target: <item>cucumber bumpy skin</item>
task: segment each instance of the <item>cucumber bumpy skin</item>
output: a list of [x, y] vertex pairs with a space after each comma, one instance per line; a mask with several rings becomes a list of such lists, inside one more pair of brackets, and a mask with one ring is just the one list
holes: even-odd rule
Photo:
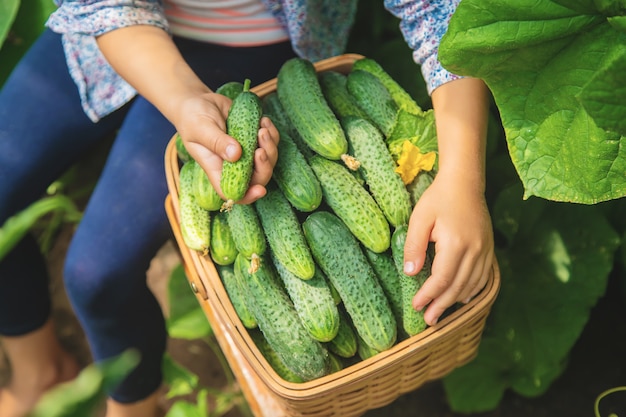
[[258, 270], [250, 274], [250, 262], [239, 254], [235, 262], [235, 269], [245, 277], [245, 281], [249, 296], [251, 310], [257, 322], [267, 341], [288, 368], [305, 381], [311, 380], [325, 375], [329, 372], [328, 351], [321, 343], [312, 338], [301, 322], [299, 317], [290, 299], [281, 285], [271, 261], [267, 259], [263, 259]]
[[340, 295], [346, 310], [351, 319], [357, 333], [372, 347], [379, 351], [387, 350], [395, 343], [397, 335], [397, 324], [393, 313], [383, 290], [378, 281], [374, 271], [368, 262], [358, 242], [343, 222], [336, 215], [326, 211], [316, 211], [308, 216], [303, 223], [303, 230], [317, 264], [336, 288]]
[[370, 192], [385, 215], [390, 224], [395, 227], [399, 225], [408, 223], [412, 210], [411, 197], [400, 176], [395, 170], [396, 164], [388, 150], [384, 137], [378, 129], [366, 119], [349, 116], [341, 120], [355, 158], [359, 162], [359, 166]]
[[382, 252], [389, 248], [391, 234], [388, 221], [372, 196], [349, 171], [345, 166], [340, 163], [326, 159], [316, 154], [309, 162], [312, 168], [320, 181], [325, 201], [338, 217], [342, 219], [355, 237], [366, 247], [376, 252]]
[[234, 269], [234, 265], [216, 265], [217, 270], [229, 298], [237, 315], [245, 328], [250, 329], [254, 329], [258, 327], [258, 324], [249, 307], [248, 295], [246, 289], [242, 280], [245, 279]]
[[260, 99], [257, 95], [249, 90], [250, 80], [246, 78], [243, 90], [233, 101], [226, 120], [227, 134], [235, 139], [240, 143], [242, 150], [240, 158], [233, 162], [224, 160], [220, 185], [223, 194], [227, 201], [225, 205], [229, 206], [243, 198], [248, 188], [253, 171], [254, 153], [258, 146], [258, 134], [259, 126], [262, 115], [262, 107]]
[[368, 115], [359, 106], [347, 89], [347, 76], [336, 71], [328, 70], [318, 74], [318, 79], [324, 95], [330, 107], [339, 119], [349, 116], [353, 116], [367, 119]]
[[427, 326], [423, 316], [424, 311], [417, 311], [413, 308], [412, 301], [416, 293], [424, 283], [430, 274], [431, 259], [430, 252], [427, 251], [424, 266], [416, 276], [411, 276], [407, 275], [403, 272], [404, 264], [404, 248], [408, 230], [408, 225], [403, 225], [396, 228], [392, 236], [392, 242], [391, 246], [393, 259], [399, 274], [402, 298], [402, 325], [406, 333], [410, 336], [412, 336], [424, 330]]
[[188, 248], [202, 253], [207, 255], [210, 245], [211, 223], [211, 213], [199, 206], [195, 199], [193, 192], [193, 174], [194, 168], [191, 160], [182, 165], [179, 175], [180, 184], [179, 193], [179, 201], [180, 223], [181, 234], [184, 242]]
[[227, 218], [232, 237], [238, 252], [247, 259], [252, 261], [251, 267], [253, 272], [257, 267], [258, 269], [261, 258], [265, 252], [267, 247], [265, 235], [257, 213], [253, 205], [234, 204], [232, 208], [227, 213]]
[[193, 160], [187, 162], [190, 163], [194, 166], [193, 192], [196, 200], [199, 205], [206, 210], [211, 211], [219, 210], [224, 202], [211, 183], [206, 173], [199, 163]]
[[300, 279], [305, 280], [313, 278], [315, 271], [315, 263], [302, 231], [301, 225], [293, 208], [279, 188], [269, 187], [266, 195], [259, 199], [254, 204], [268, 243], [274, 255], [285, 268]]
[[323, 95], [314, 66], [311, 62], [305, 59], [296, 57], [285, 62], [280, 69], [277, 76], [277, 94], [290, 121], [310, 148], [320, 155], [332, 160], [338, 160], [347, 150], [347, 140], [344, 132], [338, 120]]
[[219, 265], [229, 265], [233, 263], [238, 252], [230, 230], [227, 217], [229, 213], [223, 212], [217, 212], [212, 216], [211, 225], [210, 254], [214, 262]]

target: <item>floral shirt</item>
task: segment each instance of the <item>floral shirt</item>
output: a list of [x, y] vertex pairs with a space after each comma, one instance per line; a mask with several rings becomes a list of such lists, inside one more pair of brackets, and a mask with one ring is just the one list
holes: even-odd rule
[[[111, 68], [97, 46], [95, 37], [117, 28], [140, 24], [153, 25], [169, 31], [161, 0], [54, 0], [59, 7], [48, 19], [47, 26], [53, 31], [63, 34], [63, 45], [70, 73], [78, 88], [85, 113], [95, 122], [125, 104], [136, 95], [136, 91]], [[294, 51], [301, 57], [314, 61], [343, 53], [355, 15], [357, 0], [261, 0], [288, 31]], [[449, 19], [461, 0], [384, 0], [386, 9], [400, 19], [400, 27], [405, 39], [412, 50], [415, 62], [420, 65], [429, 93], [438, 86], [457, 77], [442, 68], [437, 58], [438, 45], [447, 28]]]

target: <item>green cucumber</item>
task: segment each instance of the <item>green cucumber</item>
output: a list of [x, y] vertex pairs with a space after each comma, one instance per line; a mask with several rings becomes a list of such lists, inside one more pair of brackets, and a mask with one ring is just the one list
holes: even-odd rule
[[253, 260], [253, 268], [258, 267], [256, 263], [260, 262], [260, 259], [265, 252], [267, 247], [266, 240], [259, 218], [253, 205], [234, 204], [231, 209], [227, 212], [227, 220], [233, 240], [237, 249], [237, 252], [249, 260]]
[[366, 71], [353, 69], [347, 76], [347, 82], [346, 87], [357, 103], [364, 111], [368, 117], [383, 134], [385, 138], [389, 137], [395, 124], [399, 109], [388, 90], [377, 77]]
[[339, 327], [336, 336], [326, 344], [328, 350], [343, 358], [352, 358], [357, 352], [357, 336], [348, 316], [343, 308], [338, 309], [340, 318]]
[[402, 315], [402, 325], [406, 333], [410, 336], [412, 336], [424, 330], [427, 326], [423, 316], [423, 311], [416, 311], [413, 307], [412, 302], [413, 298], [430, 274], [431, 257], [429, 251], [426, 252], [427, 257], [421, 271], [415, 276], [409, 276], [404, 273], [404, 247], [407, 236], [408, 229], [408, 225], [403, 225], [396, 228], [392, 236], [392, 244], [391, 244], [393, 259], [400, 277], [400, 282], [402, 298], [402, 306], [403, 310]]
[[280, 277], [289, 296], [293, 303], [302, 323], [313, 338], [321, 342], [327, 342], [333, 339], [337, 335], [340, 319], [338, 310], [324, 276], [321, 272], [316, 271], [315, 275], [306, 281], [301, 279], [289, 271], [276, 257], [272, 256], [272, 260], [279, 277]]
[[223, 195], [232, 202], [240, 201], [247, 191], [253, 171], [254, 153], [258, 146], [258, 133], [262, 110], [261, 102], [258, 96], [249, 90], [251, 80], [245, 79], [243, 91], [233, 100], [226, 120], [227, 134], [235, 139], [240, 143], [242, 150], [240, 158], [235, 162], [224, 161], [220, 185]]
[[402, 325], [403, 302], [400, 281], [400, 276], [390, 251], [386, 251], [382, 253], [377, 253], [365, 248], [364, 252], [370, 264], [376, 273], [378, 280], [386, 295], [397, 322], [399, 329], [403, 330]]
[[380, 351], [388, 349], [395, 343], [397, 335], [396, 321], [387, 299], [374, 271], [367, 260], [357, 240], [338, 216], [326, 211], [316, 211], [308, 216], [303, 223], [303, 230], [317, 264], [336, 288], [340, 295], [346, 310], [351, 319], [355, 329], [368, 344]]
[[410, 184], [406, 186], [411, 198], [412, 205], [414, 206], [421, 197], [426, 190], [432, 183], [435, 175], [433, 171], [420, 171]]
[[249, 334], [256, 346], [275, 372], [282, 378], [287, 381], [297, 383], [305, 382], [305, 381], [287, 367], [285, 365], [274, 349], [270, 345], [261, 331], [249, 331]]
[[249, 303], [248, 296], [242, 280], [245, 278], [235, 271], [233, 265], [216, 265], [217, 270], [229, 298], [237, 315], [244, 326], [249, 329], [253, 329], [259, 327], [256, 319], [250, 310], [248, 303]]
[[263, 260], [256, 272], [250, 273], [250, 261], [240, 254], [235, 260], [235, 269], [245, 277], [245, 281], [249, 296], [251, 310], [256, 318], [260, 329], [271, 347], [277, 354], [285, 366], [305, 381], [313, 380], [329, 373], [328, 352], [322, 344], [311, 337], [303, 325], [290, 299], [281, 285], [271, 261]]
[[359, 169], [363, 174], [366, 185], [391, 225], [395, 227], [402, 224], [407, 224], [411, 215], [412, 209], [411, 197], [399, 174], [395, 170], [396, 164], [387, 147], [384, 137], [374, 125], [365, 119], [353, 117], [347, 117], [341, 120], [354, 156], [360, 165]]
[[262, 104], [264, 115], [269, 117], [277, 128], [282, 136], [283, 133], [289, 136], [298, 148], [298, 149], [306, 159], [310, 158], [314, 153], [312, 149], [303, 140], [298, 131], [291, 122], [286, 114], [276, 91], [273, 91], [262, 98]]
[[324, 95], [329, 105], [339, 120], [348, 116], [353, 116], [367, 119], [368, 115], [359, 107], [354, 98], [348, 91], [346, 86], [347, 82], [347, 76], [336, 71], [329, 70], [318, 73], [318, 79]]
[[314, 261], [302, 231], [301, 225], [292, 206], [279, 189], [274, 187], [269, 187], [266, 195], [256, 201], [254, 205], [267, 241], [274, 255], [285, 267], [289, 271], [300, 279], [307, 280], [313, 277], [316, 269]]
[[382, 252], [389, 248], [390, 242], [390, 231], [389, 224], [380, 208], [372, 196], [344, 166], [337, 162], [326, 159], [316, 154], [309, 162], [311, 166], [321, 183], [324, 200], [337, 216], [341, 218], [352, 233], [364, 246], [376, 252]]
[[326, 101], [321, 89], [314, 66], [310, 61], [297, 57], [288, 60], [281, 67], [277, 76], [277, 94], [289, 119], [309, 147], [317, 153], [329, 159], [338, 160], [347, 150], [347, 140], [338, 120]]
[[381, 352], [380, 351], [368, 345], [368, 343], [359, 335], [357, 335], [358, 342], [357, 343], [357, 352], [362, 361], [368, 359]]
[[215, 92], [223, 95], [233, 100], [243, 92], [244, 88], [244, 84], [240, 82], [236, 81], [230, 81], [220, 86]]
[[229, 226], [226, 212], [216, 212], [212, 219], [211, 226], [210, 254], [213, 261], [219, 265], [229, 265], [233, 263], [238, 252]]
[[352, 70], [363, 70], [369, 72], [377, 77], [387, 89], [399, 108], [416, 115], [420, 115], [423, 111], [410, 94], [375, 60], [371, 58], [363, 58], [354, 62]]
[[336, 355], [329, 351], [329, 355], [330, 369], [329, 373], [332, 373], [341, 371], [344, 367], [343, 362], [340, 357]]
[[199, 205], [206, 210], [213, 211], [219, 210], [224, 202], [211, 183], [205, 171], [197, 162], [192, 160], [188, 162], [194, 164], [193, 192], [196, 200]]
[[182, 138], [179, 133], [176, 133], [175, 140], [175, 146], [177, 154], [178, 157], [180, 161], [184, 163], [187, 162], [192, 159], [184, 144], [182, 140]]
[[210, 246], [211, 222], [211, 213], [198, 205], [193, 194], [193, 177], [194, 165], [189, 162], [182, 165], [179, 175], [180, 186], [179, 191], [179, 202], [180, 224], [181, 235], [186, 246], [191, 249], [207, 254]]
[[311, 212], [321, 205], [322, 197], [321, 185], [307, 161], [298, 148], [290, 136], [279, 128], [280, 136], [280, 140], [278, 144], [278, 151], [279, 155], [274, 169], [272, 177], [289, 202], [298, 210], [302, 212]]

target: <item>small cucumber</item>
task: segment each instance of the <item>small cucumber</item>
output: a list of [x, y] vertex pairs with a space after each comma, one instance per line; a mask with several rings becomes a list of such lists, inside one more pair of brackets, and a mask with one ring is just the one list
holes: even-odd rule
[[220, 86], [215, 92], [223, 95], [233, 100], [244, 91], [244, 84], [240, 82], [236, 81], [230, 81]]
[[329, 70], [318, 73], [318, 78], [324, 95], [329, 105], [339, 120], [347, 116], [352, 116], [367, 119], [368, 115], [359, 107], [354, 98], [348, 91], [346, 86], [347, 82], [347, 75], [335, 71]]
[[236, 162], [224, 161], [222, 171], [220, 186], [225, 197], [233, 202], [241, 200], [247, 191], [253, 170], [254, 154], [258, 146], [258, 133], [260, 120], [262, 116], [262, 109], [261, 102], [258, 96], [249, 90], [250, 80], [246, 78], [243, 90], [233, 101], [226, 120], [227, 130], [228, 135], [234, 138], [240, 143], [242, 150], [241, 156]]
[[423, 111], [410, 94], [374, 59], [366, 57], [355, 61], [351, 70], [363, 70], [369, 72], [377, 77], [387, 89], [399, 108], [413, 114], [420, 115]]
[[397, 105], [387, 89], [377, 77], [366, 71], [353, 69], [347, 76], [347, 83], [346, 87], [360, 107], [364, 110], [368, 117], [383, 134], [385, 138], [389, 137], [395, 124], [399, 109]]
[[270, 345], [261, 331], [249, 331], [249, 334], [256, 346], [275, 372], [286, 381], [298, 383], [304, 382], [305, 381], [287, 367], [285, 365], [274, 349]]
[[188, 163], [192, 163], [194, 167], [193, 192], [196, 200], [199, 205], [206, 210], [213, 211], [219, 210], [224, 202], [212, 185], [205, 171], [197, 162], [192, 160]]
[[263, 260], [256, 272], [250, 273], [250, 261], [240, 254], [235, 260], [235, 269], [244, 276], [250, 300], [250, 307], [266, 340], [282, 361], [289, 369], [301, 378], [306, 381], [321, 377], [329, 373], [328, 351], [321, 343], [312, 338], [303, 325], [290, 299], [281, 285], [271, 261]]
[[406, 275], [403, 271], [404, 259], [404, 248], [408, 230], [408, 225], [403, 225], [396, 228], [392, 236], [392, 244], [391, 244], [393, 259], [400, 277], [400, 283], [401, 289], [403, 310], [402, 315], [403, 320], [402, 325], [406, 333], [410, 336], [412, 336], [424, 330], [427, 326], [423, 316], [423, 311], [416, 311], [412, 305], [412, 300], [414, 296], [426, 280], [430, 274], [430, 266], [432, 261], [428, 250], [427, 253], [427, 258], [421, 271], [415, 276]]
[[411, 198], [412, 205], [414, 206], [421, 197], [426, 190], [432, 183], [434, 179], [434, 171], [420, 171], [411, 183], [406, 186]]
[[372, 196], [342, 164], [316, 155], [309, 161], [312, 168], [320, 181], [325, 201], [338, 217], [340, 217], [355, 237], [366, 247], [376, 252], [382, 252], [389, 248], [390, 242], [390, 231], [389, 224], [380, 208]]
[[395, 343], [397, 335], [396, 321], [387, 299], [374, 271], [368, 262], [357, 240], [343, 222], [335, 215], [326, 211], [316, 211], [308, 216], [303, 223], [303, 230], [317, 264], [336, 288], [340, 295], [346, 310], [351, 319], [355, 329], [368, 344], [380, 351], [388, 349]]
[[389, 222], [393, 227], [408, 223], [412, 210], [411, 197], [399, 174], [395, 170], [396, 164], [387, 147], [384, 137], [374, 125], [365, 119], [348, 116], [341, 121], [348, 138], [354, 156], [360, 165], [359, 169], [362, 173], [368, 188]]
[[292, 206], [279, 189], [274, 187], [268, 187], [267, 194], [254, 203], [259, 219], [267, 241], [274, 255], [285, 268], [300, 279], [307, 280], [313, 277], [316, 269], [314, 261], [302, 231], [301, 225]]
[[351, 323], [349, 318], [343, 308], [339, 308], [340, 321], [338, 330], [336, 336], [329, 342], [326, 345], [329, 351], [343, 358], [352, 358], [357, 352], [357, 345], [358, 345], [356, 333]]
[[238, 252], [247, 259], [253, 261], [252, 268], [258, 267], [257, 263], [265, 252], [267, 247], [266, 240], [259, 218], [253, 205], [234, 204], [231, 209], [227, 212], [227, 220], [231, 233], [234, 242]]
[[369, 358], [374, 356], [380, 352], [380, 351], [368, 345], [368, 344], [361, 336], [357, 335], [358, 342], [357, 343], [357, 352], [359, 357], [363, 360], [369, 359]]
[[307, 161], [289, 135], [283, 130], [279, 128], [280, 136], [280, 140], [278, 144], [278, 149], [279, 155], [273, 173], [272, 177], [285, 196], [296, 209], [302, 212], [311, 212], [321, 205], [322, 197], [321, 185]]
[[176, 133], [175, 142], [175, 146], [177, 153], [177, 155], [181, 162], [185, 163], [192, 159], [184, 144], [182, 140], [182, 138], [179, 133]]
[[269, 117], [282, 135], [283, 133], [288, 134], [298, 148], [298, 149], [306, 159], [310, 158], [314, 153], [312, 149], [305, 142], [300, 135], [298, 131], [291, 122], [286, 114], [276, 91], [273, 91], [262, 98], [262, 103], [264, 115]]
[[229, 265], [233, 263], [238, 252], [228, 223], [226, 212], [216, 212], [213, 216], [211, 224], [211, 230], [210, 253], [212, 260], [219, 265]]
[[259, 327], [256, 319], [250, 310], [248, 305], [249, 301], [247, 297], [248, 295], [242, 282], [244, 278], [234, 270], [234, 265], [216, 265], [216, 268], [229, 298], [237, 315], [244, 326], [249, 329], [253, 329]]
[[184, 242], [188, 248], [207, 254], [210, 246], [211, 222], [211, 213], [199, 206], [195, 199], [193, 192], [193, 174], [194, 168], [190, 161], [182, 165], [179, 175], [180, 186], [179, 191], [179, 201], [180, 223], [181, 234]]
[[400, 276], [391, 253], [388, 251], [381, 253], [377, 253], [365, 248], [364, 252], [373, 269], [376, 273], [378, 280], [386, 295], [397, 322], [399, 329], [403, 329], [402, 324], [403, 302], [400, 281]]
[[277, 94], [290, 121], [310, 148], [320, 155], [332, 160], [338, 160], [347, 150], [347, 140], [338, 120], [326, 101], [321, 89], [314, 66], [311, 62], [303, 58], [295, 57], [286, 61], [279, 70], [277, 77]]
[[337, 335], [340, 319], [338, 310], [324, 276], [321, 272], [316, 272], [312, 278], [305, 281], [301, 279], [289, 271], [276, 257], [272, 256], [272, 260], [278, 274], [281, 279], [288, 294], [304, 326], [313, 338], [321, 342], [327, 342], [333, 339]]

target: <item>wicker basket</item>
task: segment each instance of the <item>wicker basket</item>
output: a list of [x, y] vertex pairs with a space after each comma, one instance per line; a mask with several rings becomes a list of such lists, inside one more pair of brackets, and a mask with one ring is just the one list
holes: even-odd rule
[[[209, 257], [188, 249], [182, 240], [179, 227], [178, 196], [178, 181], [179, 165], [174, 137], [166, 150], [165, 165], [169, 191], [166, 201], [166, 208], [181, 254], [190, 284], [203, 308], [229, 363], [256, 415], [269, 417], [294, 416], [326, 417], [333, 416], [349, 417], [362, 415], [368, 410], [385, 406], [403, 394], [414, 390], [429, 381], [441, 378], [456, 368], [470, 361], [476, 354], [486, 319], [499, 290], [500, 280], [498, 265], [494, 263], [487, 285], [475, 298], [421, 333], [398, 343], [388, 350], [329, 375], [303, 383], [292, 383], [281, 378], [271, 367], [257, 348], [236, 314], [214, 265]], [[347, 73], [360, 55], [348, 54], [321, 61], [315, 65], [318, 71], [330, 69]], [[252, 89], [261, 97], [276, 90], [275, 78]]]

